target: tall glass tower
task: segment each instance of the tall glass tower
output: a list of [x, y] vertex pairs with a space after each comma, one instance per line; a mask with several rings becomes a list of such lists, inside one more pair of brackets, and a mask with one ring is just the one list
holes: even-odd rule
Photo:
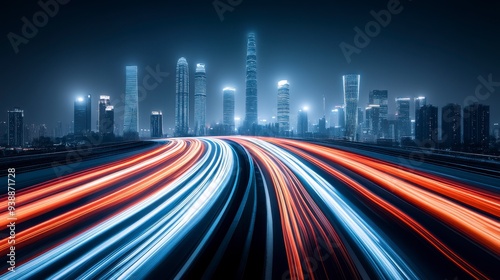
[[181, 57], [177, 62], [176, 71], [176, 96], [175, 119], [175, 136], [187, 136], [189, 132], [189, 73], [188, 64], [185, 58]]
[[150, 118], [150, 129], [151, 137], [154, 138], [159, 138], [163, 136], [163, 128], [162, 130], [163, 124], [163, 116], [161, 111], [152, 111]]
[[80, 97], [75, 101], [74, 106], [74, 134], [80, 136], [85, 135], [91, 131], [91, 95], [87, 95], [87, 98]]
[[424, 127], [421, 126], [423, 123], [419, 120], [420, 116], [419, 112], [422, 107], [426, 106], [426, 99], [424, 96], [420, 96], [415, 98], [414, 97], [415, 115], [415, 126], [413, 127], [414, 131], [414, 135], [416, 139], [422, 139], [423, 135], [422, 135]]
[[411, 131], [410, 108], [410, 98], [396, 98], [395, 101], [396, 101], [396, 105], [397, 107], [396, 112], [398, 131], [397, 140], [401, 140], [402, 137], [410, 137], [411, 135]]
[[349, 141], [353, 141], [357, 140], [356, 134], [357, 130], [358, 122], [358, 109], [359, 93], [360, 79], [360, 75], [355, 75], [351, 74], [349, 75], [344, 75], [343, 78], [344, 103], [345, 113], [345, 135]]
[[230, 87], [227, 87], [223, 89], [223, 123], [225, 131], [225, 134], [234, 134], [235, 128], [235, 89]]
[[308, 116], [306, 108], [302, 109], [304, 110], [299, 110], [297, 120], [297, 136], [300, 137], [305, 137], [308, 131]]
[[461, 146], [461, 141], [462, 127], [461, 123], [462, 121], [461, 106], [458, 104], [454, 104], [450, 103], [443, 107], [442, 108], [441, 129], [442, 127], [442, 147], [446, 148], [450, 148], [454, 150], [459, 150]]
[[98, 109], [98, 129], [99, 133], [104, 134], [112, 134], [114, 131], [114, 108], [111, 104], [110, 101], [110, 97], [105, 95], [101, 95], [100, 97]]
[[8, 111], [8, 145], [12, 147], [19, 147], [24, 146], [24, 135], [23, 131], [24, 127], [23, 123], [24, 121], [24, 111], [18, 108], [14, 108], [13, 110]]
[[138, 133], [138, 118], [139, 114], [138, 109], [138, 87], [137, 76], [138, 72], [137, 70], [137, 66], [126, 66], [126, 78], [125, 97], [124, 120], [124, 126], [123, 133]]
[[423, 105], [417, 112], [416, 119], [418, 119], [418, 123], [416, 123], [416, 127], [420, 128], [415, 138], [418, 144], [428, 148], [432, 148], [438, 145], [438, 108], [434, 106], [430, 105]]
[[196, 68], [195, 77], [195, 91], [194, 96], [195, 102], [194, 106], [195, 116], [195, 124], [194, 124], [196, 136], [205, 136], [206, 120], [206, 81], [205, 64], [198, 63]]
[[278, 82], [277, 116], [279, 127], [279, 132], [281, 136], [287, 134], [290, 129], [290, 101], [289, 88], [289, 84], [287, 80], [283, 80]]
[[258, 104], [257, 99], [257, 77], [256, 64], [257, 66], [256, 49], [255, 34], [251, 32], [248, 36], [247, 45], [246, 68], [246, 108], [245, 125], [247, 129], [251, 128], [253, 124], [258, 124], [258, 113], [257, 108]]
[[388, 138], [388, 90], [372, 90], [369, 94], [369, 105], [379, 105], [379, 130], [377, 137]]
[[470, 149], [481, 152], [486, 150], [489, 144], [489, 140], [490, 110], [490, 106], [477, 103], [473, 103], [463, 108], [463, 134], [464, 146], [466, 149]]

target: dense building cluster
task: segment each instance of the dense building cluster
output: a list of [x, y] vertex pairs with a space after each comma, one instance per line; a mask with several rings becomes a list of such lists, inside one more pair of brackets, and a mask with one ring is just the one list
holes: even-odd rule
[[[44, 124], [39, 126], [24, 124], [24, 111], [16, 107], [8, 112], [8, 122], [0, 123], [0, 145], [12, 147], [27, 147], [34, 143], [53, 139], [56, 144], [63, 139], [67, 142], [77, 142], [94, 133], [110, 140], [116, 140], [115, 134], [127, 140], [136, 140], [140, 138], [151, 138], [241, 134], [266, 136], [335, 139], [395, 146], [416, 146], [424, 148], [453, 150], [457, 151], [486, 152], [492, 147], [500, 145], [500, 133], [498, 122], [490, 129], [490, 107], [479, 103], [468, 104], [464, 106], [451, 103], [441, 108], [428, 104], [426, 96], [395, 98], [395, 114], [389, 114], [389, 90], [371, 90], [368, 94], [368, 103], [365, 107], [360, 104], [360, 92], [361, 76], [357, 74], [342, 75], [343, 104], [335, 105], [327, 118], [325, 97], [323, 95], [323, 116], [315, 123], [308, 115], [308, 107], [300, 108], [295, 123], [291, 124], [291, 108], [290, 104], [293, 94], [288, 79], [277, 82], [275, 115], [268, 121], [259, 119], [258, 108], [257, 52], [256, 37], [253, 32], [247, 35], [246, 51], [245, 90], [245, 116], [243, 120], [236, 116], [235, 107], [237, 89], [230, 87], [222, 88], [222, 122], [207, 124], [207, 66], [203, 63], [196, 63], [194, 78], [194, 113], [190, 112], [190, 70], [187, 59], [182, 57], [177, 61], [175, 80], [175, 127], [173, 131], [164, 131], [163, 111], [155, 110], [150, 113], [150, 128], [139, 128], [139, 102], [138, 67], [134, 65], [125, 67], [124, 109], [116, 111], [108, 95], [101, 95], [97, 103], [98, 117], [96, 126], [91, 123], [92, 105], [92, 96], [78, 97], [74, 103], [74, 118], [66, 130], [60, 121], [50, 134]], [[117, 128], [114, 117], [117, 113], [123, 114], [123, 126]]]

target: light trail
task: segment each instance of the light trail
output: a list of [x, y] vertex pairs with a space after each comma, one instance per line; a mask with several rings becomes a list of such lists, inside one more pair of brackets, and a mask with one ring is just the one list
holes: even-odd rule
[[[410, 279], [433, 277], [424, 266], [433, 267], [429, 271], [442, 273], [438, 278], [450, 277], [438, 265], [463, 271], [473, 278], [488, 279], [496, 264], [480, 262], [500, 262], [500, 205], [494, 179], [478, 182], [474, 188], [463, 181], [440, 176], [444, 169], [414, 170], [357, 153], [306, 142], [287, 139], [244, 137], [203, 138], [171, 138], [159, 147], [31, 186], [23, 186], [16, 194], [16, 279], [111, 279], [168, 277], [173, 279], [196, 278], [211, 279], [229, 275], [233, 278], [325, 279], [330, 278], [356, 279], [361, 278]], [[5, 255], [11, 250], [8, 237], [0, 240], [0, 253]], [[434, 254], [428, 259], [417, 249], [426, 242], [425, 253]], [[11, 279], [14, 274], [5, 270], [0, 279]], [[403, 229], [411, 235], [392, 240]], [[459, 248], [461, 241], [466, 241], [467, 249]], [[4, 207], [0, 212], [5, 217], [9, 214]], [[5, 219], [0, 224], [5, 227], [7, 223]], [[376, 224], [383, 219], [384, 225]]]
[[[312, 144], [288, 140], [268, 140], [271, 142], [289, 144], [299, 148], [303, 148], [307, 151], [314, 154], [322, 153], [321, 155], [336, 163], [349, 169], [376, 183], [396, 195], [434, 216], [464, 234], [495, 254], [500, 256], [500, 223], [493, 219], [463, 206], [451, 200], [421, 188], [417, 185], [411, 184], [393, 174], [399, 174], [395, 167], [387, 166], [382, 163], [376, 163], [353, 153], [347, 154], [338, 152], [338, 150]], [[434, 186], [427, 181], [420, 184], [426, 184], [428, 188]], [[377, 170], [370, 165], [377, 164]], [[472, 197], [471, 200], [478, 201]]]
[[[489, 279], [486, 275], [482, 274], [479, 270], [466, 261], [423, 226], [401, 210], [375, 194], [356, 181], [320, 160], [292, 146], [282, 144], [278, 144], [281, 146], [312, 163], [316, 166], [324, 170], [341, 181], [352, 188], [375, 205], [409, 227], [416, 232], [440, 252], [471, 276], [477, 279]], [[320, 152], [316, 152], [317, 155], [326, 156]]]
[[[332, 213], [360, 248], [369, 262], [374, 268], [378, 276], [396, 279], [418, 278], [409, 267], [372, 227], [368, 225], [360, 215], [356, 213], [352, 206], [325, 180], [290, 154], [279, 148], [263, 141], [252, 138], [242, 138], [243, 140], [235, 140], [249, 150], [253, 156], [259, 159], [263, 163], [266, 170], [270, 172], [278, 199], [287, 249], [291, 277], [300, 279], [307, 275], [312, 276], [312, 268], [307, 266], [303, 272], [300, 260], [308, 256], [303, 250], [307, 243], [296, 237], [308, 231], [306, 222], [315, 220], [315, 224], [310, 223], [309, 228], [317, 228], [321, 225], [314, 218], [316, 217], [323, 222], [327, 221], [300, 182], [298, 178], [306, 182], [325, 203]], [[328, 234], [323, 234], [322, 239], [332, 235], [337, 245], [342, 245], [343, 258], [350, 260], [346, 255], [347, 251], [332, 227]], [[306, 236], [305, 241], [312, 239], [317, 245], [317, 239], [314, 235]], [[314, 212], [306, 208], [306, 205], [310, 205]], [[245, 144], [250, 141], [253, 145]], [[310, 212], [303, 212], [302, 208]], [[355, 269], [353, 264], [350, 269]]]
[[[109, 165], [101, 168], [95, 168], [89, 171], [81, 172], [77, 176], [71, 175], [67, 177], [63, 177], [54, 182], [40, 185], [34, 188], [33, 192], [29, 189], [21, 193], [16, 198], [17, 210], [16, 208], [17, 219], [16, 223], [20, 224], [25, 221], [75, 201], [91, 194], [97, 191], [101, 191], [105, 188], [126, 180], [132, 176], [144, 172], [148, 169], [179, 154], [181, 150], [185, 148], [186, 143], [182, 142], [177, 142], [166, 145], [167, 152], [160, 153], [164, 148], [154, 151], [143, 156], [138, 156], [123, 160], [115, 167]], [[8, 223], [8, 220], [1, 220], [0, 225], [5, 227]], [[5, 209], [2, 215], [8, 215]]]
[[[17, 246], [20, 248], [28, 244], [39, 241], [39, 238], [53, 234], [54, 232], [69, 228], [86, 219], [92, 214], [105, 213], [106, 210], [138, 197], [149, 189], [151, 189], [158, 183], [168, 178], [172, 180], [178, 177], [190, 167], [188, 163], [197, 161], [204, 151], [204, 147], [198, 142], [192, 142], [190, 146], [184, 145], [179, 145], [179, 147], [173, 147], [162, 154], [162, 158], [158, 159], [158, 163], [162, 163], [167, 160], [171, 160], [176, 156], [180, 157], [174, 163], [166, 166], [132, 183], [125, 185], [116, 191], [94, 200], [89, 203], [48, 220], [19, 233], [16, 239]], [[0, 251], [7, 252], [9, 245], [6, 238], [0, 244]], [[104, 184], [99, 185], [99, 189], [111, 186], [114, 182], [110, 180]], [[49, 197], [46, 199], [59, 199]], [[201, 153], [195, 153], [198, 149]], [[42, 205], [50, 205], [47, 202]], [[73, 187], [77, 188], [80, 186], [76, 185]], [[28, 204], [23, 207], [29, 207]], [[85, 182], [80, 180], [78, 182]]]
[[[101, 276], [113, 278], [117, 276], [134, 275], [144, 275], [157, 266], [161, 259], [181, 241], [185, 233], [189, 231], [206, 216], [208, 212], [223, 193], [234, 193], [237, 178], [231, 178], [227, 173], [233, 173], [237, 167], [235, 160], [235, 154], [229, 146], [221, 141], [211, 140], [205, 140], [209, 150], [197, 161], [193, 161], [193, 156], [180, 159], [174, 164], [189, 167], [181, 176], [164, 185], [155, 193], [95, 226], [22, 265], [15, 271], [21, 275], [20, 279], [29, 279], [53, 267], [66, 258], [77, 252], [84, 253], [71, 263], [55, 272], [50, 278], [59, 278], [72, 277], [78, 275], [84, 278]], [[203, 152], [203, 147], [200, 140], [193, 140], [190, 145], [191, 153], [196, 156]], [[93, 245], [91, 250], [87, 251], [83, 250], [89, 244], [97, 241], [99, 245]], [[82, 264], [96, 264], [87, 270], [82, 270]], [[121, 228], [117, 234], [110, 234], [115, 228]], [[101, 259], [102, 253], [106, 251], [108, 255]], [[230, 196], [226, 204], [232, 201]], [[144, 230], [138, 231], [139, 227]]]

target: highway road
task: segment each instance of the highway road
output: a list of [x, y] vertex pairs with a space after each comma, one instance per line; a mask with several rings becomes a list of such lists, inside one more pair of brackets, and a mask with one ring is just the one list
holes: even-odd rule
[[[31, 168], [17, 175], [15, 199], [15, 272], [6, 270], [12, 265], [5, 262], [0, 279], [239, 279], [490, 279], [500, 276], [500, 177], [496, 169], [471, 166], [470, 170], [434, 160], [417, 164], [401, 155], [290, 139], [245, 137], [234, 136], [211, 138], [169, 138], [127, 154], [112, 155], [86, 160], [68, 174], [60, 175], [51, 168]], [[1, 235], [0, 250], [5, 259], [12, 250], [8, 232]], [[3, 228], [8, 228], [10, 221], [5, 218], [0, 223]], [[3, 217], [10, 215], [6, 206], [1, 210]], [[0, 198], [7, 206], [7, 191]]]

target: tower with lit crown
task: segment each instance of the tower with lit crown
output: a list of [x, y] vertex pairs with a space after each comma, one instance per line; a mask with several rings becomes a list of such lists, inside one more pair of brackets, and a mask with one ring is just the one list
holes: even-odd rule
[[281, 136], [287, 134], [290, 129], [290, 101], [289, 88], [289, 84], [287, 80], [283, 80], [278, 82], [277, 111], [277, 118], [279, 126], [279, 132]]
[[246, 68], [246, 108], [245, 125], [248, 130], [254, 125], [258, 124], [258, 113], [257, 108], [258, 104], [257, 99], [257, 73], [256, 64], [257, 66], [256, 49], [255, 34], [251, 32], [248, 36], [247, 45]]
[[87, 98], [80, 97], [75, 101], [74, 106], [74, 134], [80, 136], [85, 135], [91, 131], [91, 95], [87, 95]]
[[100, 97], [98, 109], [98, 129], [99, 133], [104, 134], [113, 134], [114, 132], [114, 108], [111, 104], [110, 101], [110, 97], [106, 95], [101, 95]]
[[199, 63], [196, 68], [195, 77], [194, 107], [195, 115], [195, 122], [194, 127], [196, 136], [205, 136], [206, 120], [206, 83], [205, 64]]
[[185, 58], [181, 57], [177, 62], [176, 73], [176, 95], [175, 118], [175, 136], [187, 136], [189, 132], [189, 73], [188, 64]]
[[360, 75], [354, 75], [344, 75], [343, 78], [344, 107], [345, 109], [345, 135], [349, 141], [353, 141], [357, 140], [356, 133], [357, 135], [358, 117], [358, 107], [359, 95], [360, 79]]
[[223, 89], [223, 121], [224, 129], [226, 130], [225, 134], [234, 134], [235, 126], [235, 89], [230, 87], [227, 87]]

